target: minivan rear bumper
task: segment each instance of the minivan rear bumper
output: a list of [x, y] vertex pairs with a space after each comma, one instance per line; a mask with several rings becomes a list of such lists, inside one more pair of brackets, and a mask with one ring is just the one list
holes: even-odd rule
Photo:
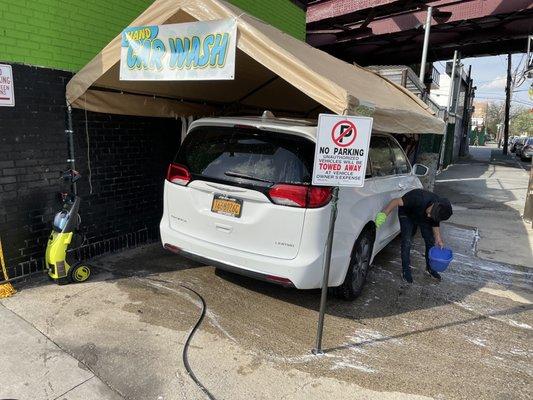
[[[168, 223], [168, 219], [164, 216], [160, 225], [160, 230], [162, 243], [167, 249], [191, 259], [232, 272], [258, 279], [283, 284], [290, 287], [290, 283], [275, 278], [284, 278], [292, 283], [297, 289], [312, 289], [321, 287], [323, 273], [323, 254], [312, 249], [300, 249], [298, 256], [290, 260], [264, 256], [241, 251], [213, 244], [190, 236], [171, 229]], [[337, 283], [336, 273], [330, 276], [330, 286], [338, 286], [342, 281]]]
[[259, 280], [279, 284], [286, 287], [294, 287], [294, 284], [288, 279], [277, 279], [274, 276], [256, 272], [237, 267], [224, 263], [213, 260], [197, 255], [188, 252], [166, 243], [164, 243], [162, 247], [176, 254], [178, 254], [193, 261], [208, 265], [233, 273]]

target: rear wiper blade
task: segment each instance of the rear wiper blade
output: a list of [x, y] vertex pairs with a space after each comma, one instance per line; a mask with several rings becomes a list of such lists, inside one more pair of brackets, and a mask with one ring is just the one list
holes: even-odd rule
[[267, 180], [256, 177], [255, 177], [237, 172], [231, 171], [226, 171], [224, 174], [227, 176], [246, 179], [256, 181], [268, 183], [274, 183], [271, 181]]

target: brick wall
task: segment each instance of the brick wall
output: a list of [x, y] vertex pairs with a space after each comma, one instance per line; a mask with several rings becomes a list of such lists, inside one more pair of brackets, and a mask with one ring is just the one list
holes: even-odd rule
[[[65, 133], [65, 110], [64, 101], [65, 85], [71, 77], [71, 73], [13, 64], [16, 107], [0, 107], [0, 233], [8, 263], [12, 267], [32, 259], [38, 259], [43, 256], [53, 217], [61, 205], [58, 194], [62, 186], [59, 180], [60, 172], [66, 168], [67, 148]], [[81, 209], [82, 227], [90, 243], [121, 236], [145, 228], [155, 232], [162, 210], [162, 183], [166, 167], [177, 149], [180, 129], [179, 123], [171, 119], [164, 119], [117, 116], [87, 112], [87, 128], [89, 136], [89, 151], [92, 173], [93, 194], [89, 194], [85, 114], [83, 110], [74, 110], [74, 121], [77, 167], [84, 177], [79, 181], [78, 190], [83, 199]]]
[[49, 232], [49, 222], [59, 205], [57, 198], [59, 173], [64, 168], [66, 157], [66, 143], [64, 133], [64, 90], [66, 83], [70, 77], [68, 73], [23, 66], [13, 65], [13, 73], [15, 81], [15, 107], [0, 107], [0, 234], [9, 265], [16, 264], [38, 254], [43, 248], [45, 239]]
[[[163, 182], [169, 162], [173, 159], [179, 145], [181, 132], [180, 121], [169, 119], [137, 117], [91, 113], [87, 113], [87, 129], [85, 123], [85, 114], [83, 110], [74, 110], [74, 127], [76, 143], [76, 166], [83, 177], [78, 186], [79, 194], [83, 200], [81, 207], [82, 227], [90, 243], [119, 236], [146, 228], [150, 230], [158, 226], [162, 213]], [[92, 183], [92, 194], [90, 194], [89, 178]], [[87, 148], [87, 132], [89, 137], [89, 145]], [[89, 174], [89, 159], [91, 172]]]
[[95, 0], [69, 0], [65, 1], [51, 0], [33, 0], [29, 1], [13, 0], [3, 0], [0, 9], [0, 60], [23, 63], [72, 71], [77, 71], [90, 60], [112, 39], [126, 26], [151, 4], [153, 0], [125, 0], [117, 1]]
[[[122, 0], [118, 1], [98, 0], [26, 0], [1, 0], [0, 5], [0, 61], [8, 61], [71, 71], [76, 71], [90, 61], [93, 57], [151, 4], [154, 0]], [[288, 0], [230, 0], [233, 4], [302, 40], [305, 36], [305, 12]]]

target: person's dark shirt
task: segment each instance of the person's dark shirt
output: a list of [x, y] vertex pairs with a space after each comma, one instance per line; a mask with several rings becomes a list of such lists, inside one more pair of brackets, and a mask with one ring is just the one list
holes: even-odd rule
[[440, 199], [435, 193], [421, 189], [415, 189], [406, 193], [402, 198], [403, 206], [399, 207], [399, 215], [406, 215], [418, 224], [427, 224], [433, 227], [439, 226], [439, 222], [427, 217], [426, 209]]

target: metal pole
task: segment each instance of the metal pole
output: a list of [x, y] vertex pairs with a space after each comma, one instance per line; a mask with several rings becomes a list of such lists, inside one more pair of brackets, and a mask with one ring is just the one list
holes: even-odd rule
[[506, 91], [505, 113], [504, 120], [504, 127], [503, 150], [503, 154], [506, 155], [508, 154], [509, 124], [510, 103], [511, 97], [511, 84], [512, 76], [511, 78], [512, 57], [510, 53], [508, 55], [507, 78], [505, 91]]
[[[67, 162], [72, 170], [75, 170], [75, 166], [74, 143], [73, 133], [72, 114], [72, 110], [70, 104], [67, 107], [67, 128], [65, 132], [67, 135], [68, 144], [69, 152]], [[76, 182], [72, 182], [71, 187], [73, 194], [77, 196], [77, 187]]]
[[449, 93], [449, 98], [446, 110], [447, 112], [447, 120], [446, 129], [444, 133], [443, 139], [441, 143], [441, 147], [439, 165], [439, 169], [443, 164], [446, 144], [447, 130], [450, 118], [450, 112], [453, 101], [453, 96], [455, 92], [454, 89], [456, 66], [458, 58], [458, 52], [456, 49], [454, 52], [452, 68], [450, 84]]
[[426, 66], [427, 54], [429, 42], [430, 28], [431, 27], [432, 11], [433, 7], [429, 6], [427, 10], [427, 14], [425, 28], [423, 47], [419, 78], [422, 83], [424, 83], [424, 79], [426, 70]]
[[322, 347], [322, 340], [324, 321], [327, 299], [330, 266], [335, 223], [337, 212], [338, 195], [339, 187], [334, 187], [332, 195], [332, 202], [330, 219], [324, 259], [324, 271], [320, 304], [319, 317], [317, 331], [316, 343], [315, 347], [312, 351], [313, 354], [318, 355], [323, 354]]

